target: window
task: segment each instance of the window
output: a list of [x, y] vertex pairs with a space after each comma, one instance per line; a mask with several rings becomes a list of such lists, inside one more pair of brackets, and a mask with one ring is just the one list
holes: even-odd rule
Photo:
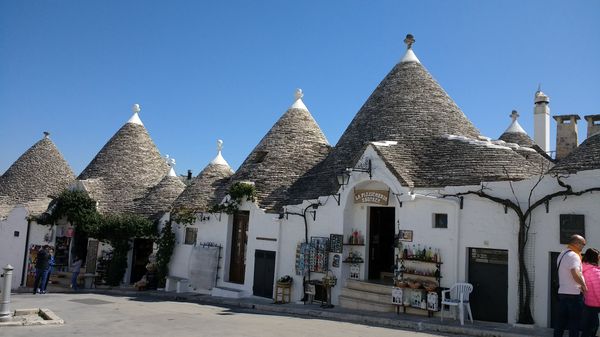
[[257, 151], [255, 152], [254, 163], [259, 163], [263, 162], [265, 158], [268, 153], [268, 151]]
[[197, 235], [197, 228], [186, 228], [184, 245], [185, 244], [188, 245], [192, 245], [196, 243]]
[[569, 243], [570, 237], [573, 235], [577, 234], [585, 237], [584, 215], [576, 214], [560, 214], [560, 243], [565, 244]]
[[433, 220], [433, 228], [448, 228], [448, 215], [444, 213], [434, 213]]

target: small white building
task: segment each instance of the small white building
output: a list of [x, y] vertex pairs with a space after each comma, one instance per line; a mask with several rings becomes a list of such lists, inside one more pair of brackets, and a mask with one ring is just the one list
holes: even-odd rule
[[73, 182], [74, 178], [73, 172], [55, 145], [49, 137], [49, 133], [45, 132], [43, 139], [37, 142], [17, 159], [0, 178], [0, 268], [9, 264], [14, 267], [12, 284], [14, 288], [27, 285], [32, 286], [34, 274], [34, 265], [30, 254], [32, 250], [35, 255], [38, 248], [47, 244], [57, 249], [57, 267], [69, 262], [61, 258], [64, 251], [54, 247], [56, 238], [59, 234], [54, 226], [39, 225], [36, 220], [47, 208], [52, 196], [56, 196]]

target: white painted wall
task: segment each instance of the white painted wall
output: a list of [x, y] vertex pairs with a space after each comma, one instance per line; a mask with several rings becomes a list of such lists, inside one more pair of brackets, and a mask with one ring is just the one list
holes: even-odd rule
[[[0, 273], [4, 273], [3, 268], [9, 263], [14, 269], [12, 279], [12, 288], [15, 289], [19, 287], [22, 278], [23, 264], [27, 232], [27, 222], [26, 218], [28, 214], [27, 210], [22, 207], [17, 207], [12, 210], [4, 220], [0, 221]], [[15, 230], [19, 232], [19, 236], [15, 238], [14, 234]], [[0, 283], [3, 284], [3, 279]]]
[[[503, 205], [472, 195], [464, 196], [462, 210], [456, 197], [441, 198], [441, 195], [467, 191], [478, 191], [482, 186], [448, 187], [442, 190], [430, 189], [409, 190], [407, 186], [402, 186], [371, 147], [367, 147], [361, 159], [372, 159], [372, 179], [365, 173], [353, 172], [348, 186], [340, 190], [340, 206], [332, 196], [325, 196], [296, 205], [286, 206], [287, 216], [279, 220], [276, 214], [266, 213], [254, 204], [245, 202], [240, 209], [250, 211], [246, 267], [246, 282], [242, 285], [227, 282], [232, 217], [223, 214], [221, 221], [213, 214], [209, 221], [194, 223], [198, 230], [198, 241], [211, 241], [224, 245], [218, 285], [243, 290], [245, 295], [252, 295], [254, 268], [254, 251], [258, 249], [276, 251], [276, 279], [285, 275], [293, 276], [292, 301], [303, 298], [302, 276], [294, 274], [297, 245], [305, 240], [304, 219], [292, 213], [301, 213], [313, 203], [320, 203], [314, 221], [311, 213], [307, 214], [308, 238], [342, 233], [345, 242], [353, 229], [360, 230], [368, 241], [369, 205], [353, 203], [353, 189], [390, 189], [389, 207], [395, 207], [397, 229], [413, 230], [413, 243], [440, 249], [443, 263], [441, 286], [448, 287], [457, 282], [468, 281], [468, 248], [500, 249], [508, 251], [508, 323], [516, 323], [518, 312], [518, 218], [512, 210], [504, 211]], [[587, 245], [600, 248], [600, 192], [576, 197], [554, 199], [550, 204], [550, 212], [546, 214], [544, 206], [534, 211], [529, 246], [532, 256], [527, 262], [531, 278], [535, 286], [532, 309], [537, 326], [547, 326], [548, 311], [549, 251], [561, 251], [564, 247], [559, 242], [559, 214], [585, 214]], [[526, 181], [486, 183], [486, 192], [498, 197], [511, 199], [526, 208], [530, 191], [538, 181], [538, 176]], [[176, 225], [178, 242], [171, 264], [171, 275], [188, 277], [187, 263], [192, 246], [182, 245], [185, 227]], [[583, 172], [565, 179], [576, 190], [600, 185], [600, 170]], [[329, 255], [331, 270], [338, 279], [338, 285], [332, 289], [332, 303], [339, 304], [338, 298], [349, 274], [349, 264], [342, 264], [338, 269], [331, 266], [334, 253]], [[559, 189], [553, 177], [544, 177], [531, 195], [534, 201]], [[448, 229], [433, 228], [433, 213], [448, 213]], [[352, 248], [362, 251], [364, 260], [368, 262], [368, 246]], [[366, 279], [367, 262], [361, 266], [362, 277]], [[311, 273], [311, 279], [321, 279], [325, 274]], [[278, 241], [261, 241], [258, 237], [274, 238]], [[350, 247], [345, 246], [342, 260], [347, 256]]]

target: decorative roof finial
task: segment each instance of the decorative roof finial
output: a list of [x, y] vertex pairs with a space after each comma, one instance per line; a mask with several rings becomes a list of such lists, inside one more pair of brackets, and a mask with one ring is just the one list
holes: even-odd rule
[[513, 121], [513, 122], [517, 120], [519, 116], [520, 116], [516, 110], [512, 110], [511, 114], [510, 116]]
[[538, 86], [537, 92], [541, 92], [541, 83], [539, 83]]
[[413, 35], [411, 34], [407, 34], [405, 40], [404, 38], [404, 42], [407, 46], [407, 49], [411, 49], [413, 44], [414, 44], [416, 40], [415, 40]]
[[309, 111], [303, 102], [302, 99], [304, 95], [302, 90], [303, 89], [297, 88], [295, 92], [295, 100], [293, 104], [291, 105], [289, 109], [299, 109]]
[[176, 165], [176, 161], [173, 157], [172, 159], [168, 154], [165, 156], [165, 160], [166, 164], [170, 166], [170, 167], [174, 167]]
[[140, 105], [136, 103], [136, 104], [133, 105], [132, 108], [133, 113], [139, 113], [141, 110]]
[[46, 131], [43, 132], [44, 136], [44, 139], [49, 139], [49, 137], [50, 133]]
[[223, 141], [219, 139], [218, 141], [217, 139], [217, 152], [218, 150], [216, 157], [209, 163], [211, 164], [224, 165], [228, 166], [230, 165], [226, 162], [221, 153], [223, 146]]

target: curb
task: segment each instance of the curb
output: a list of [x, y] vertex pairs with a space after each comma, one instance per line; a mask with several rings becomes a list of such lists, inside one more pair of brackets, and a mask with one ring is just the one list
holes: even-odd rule
[[159, 298], [164, 300], [221, 306], [232, 308], [238, 308], [246, 310], [252, 310], [265, 313], [276, 313], [300, 317], [307, 317], [376, 326], [423, 332], [436, 332], [454, 334], [465, 336], [488, 337], [512, 337], [535, 336], [545, 337], [553, 335], [551, 329], [535, 327], [529, 328], [516, 327], [508, 324], [500, 324], [496, 327], [491, 327], [467, 325], [453, 325], [420, 320], [404, 319], [400, 316], [394, 317], [382, 317], [363, 313], [355, 313], [349, 310], [342, 312], [325, 309], [321, 310], [313, 308], [300, 308], [296, 307], [254, 302], [250, 300], [242, 301], [238, 299], [233, 299], [194, 294], [179, 294], [152, 292], [145, 292], [141, 293], [136, 291], [113, 289], [90, 289], [89, 293], [120, 295], [135, 297], [144, 297]]

